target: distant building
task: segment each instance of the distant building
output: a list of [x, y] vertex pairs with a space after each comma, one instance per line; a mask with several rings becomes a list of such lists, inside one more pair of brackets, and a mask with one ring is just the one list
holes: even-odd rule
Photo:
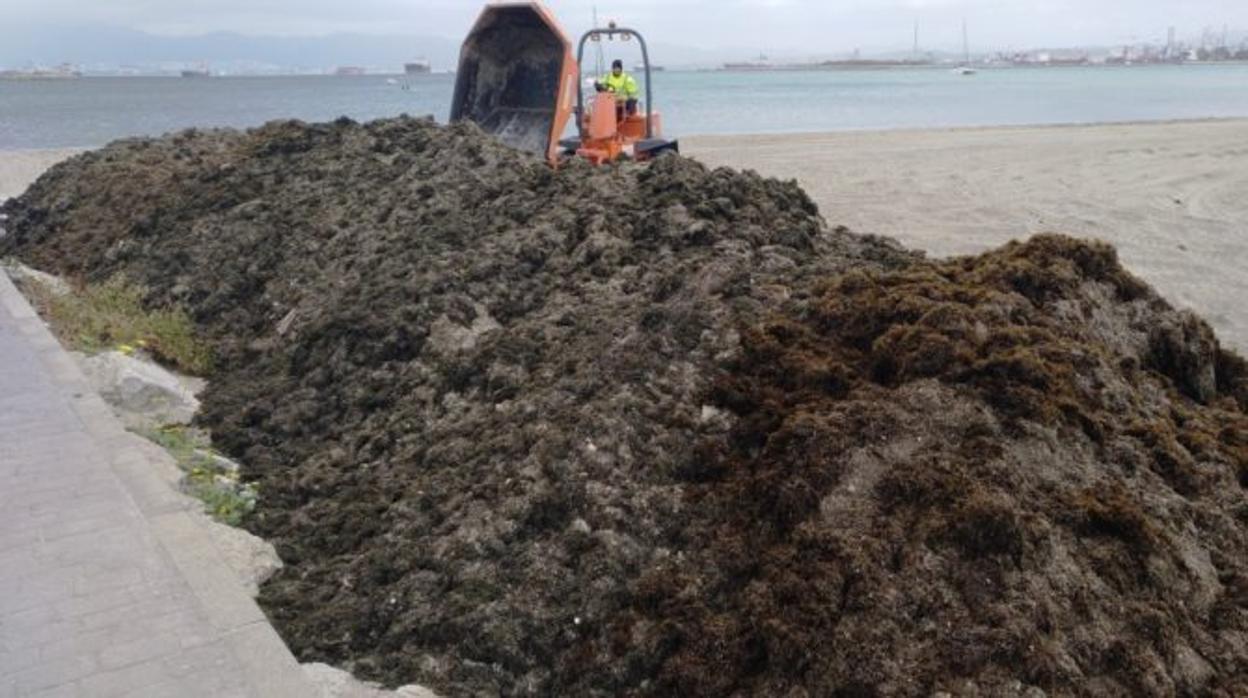
[[342, 66], [337, 68], [333, 73], [337, 76], [361, 76], [366, 74], [367, 70], [363, 67], [351, 66]]
[[49, 69], [45, 68], [38, 68], [30, 70], [6, 70], [0, 71], [0, 79], [11, 80], [39, 80], [70, 79], [82, 77], [82, 73], [71, 64], [65, 63]]

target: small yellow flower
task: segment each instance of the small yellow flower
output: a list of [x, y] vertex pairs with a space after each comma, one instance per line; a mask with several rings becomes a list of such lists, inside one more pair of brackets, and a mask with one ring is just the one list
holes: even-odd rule
[[123, 354], [129, 356], [135, 352], [135, 348], [129, 345], [124, 344], [117, 347], [118, 351]]

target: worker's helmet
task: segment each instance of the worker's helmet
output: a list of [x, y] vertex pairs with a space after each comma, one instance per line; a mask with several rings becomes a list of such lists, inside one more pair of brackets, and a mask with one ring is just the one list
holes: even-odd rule
[[623, 61], [619, 59], [615, 59], [612, 64], [612, 70], [618, 69], [623, 70]]

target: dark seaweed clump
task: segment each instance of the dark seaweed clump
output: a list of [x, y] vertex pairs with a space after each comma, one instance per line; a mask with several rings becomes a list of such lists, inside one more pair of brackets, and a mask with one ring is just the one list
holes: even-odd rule
[[1237, 695], [1247, 690], [1248, 660], [1236, 640], [1247, 626], [1244, 471], [1248, 464], [1247, 374], [1240, 358], [1221, 350], [1207, 325], [1188, 313], [1176, 312], [1120, 267], [1111, 247], [1044, 235], [979, 257], [916, 265], [894, 272], [856, 271], [825, 281], [804, 312], [777, 314], [745, 333], [742, 353], [715, 387], [717, 400], [740, 417], [727, 440], [706, 441], [707, 455], [686, 489], [690, 510], [701, 513], [682, 533], [686, 556], [651, 571], [636, 588], [633, 611], [617, 623], [624, 656], [637, 644], [653, 649], [660, 693], [672, 695], [925, 695], [934, 690], [1020, 695], [1027, 686], [1062, 695]]
[[972, 258], [931, 263], [886, 241], [829, 228], [797, 186], [670, 157], [645, 166], [550, 168], [467, 127], [403, 118], [363, 124], [278, 122], [252, 131], [201, 131], [117, 143], [58, 166], [3, 210], [10, 217], [0, 251], [85, 282], [123, 274], [150, 289], [149, 302], [185, 305], [219, 357], [200, 421], [261, 489], [260, 506], [246, 526], [275, 542], [287, 568], [263, 587], [261, 602], [300, 659], [335, 663], [387, 684], [425, 683], [448, 695], [1011, 695], [1235, 695], [1248, 690], [1248, 505], [1248, 371], [1196, 316], [1174, 310], [1121, 268], [1109, 247], [1049, 235]]

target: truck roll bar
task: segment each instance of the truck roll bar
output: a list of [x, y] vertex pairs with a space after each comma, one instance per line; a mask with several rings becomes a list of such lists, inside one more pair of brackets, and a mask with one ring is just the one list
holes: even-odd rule
[[636, 38], [642, 51], [646, 85], [645, 91], [646, 103], [646, 139], [653, 139], [652, 124], [652, 92], [651, 69], [647, 45], [643, 36], [636, 30], [611, 26], [607, 28], [599, 28], [591, 29], [583, 35], [578, 45], [577, 60], [578, 69], [577, 92], [577, 104], [576, 108], [578, 133], [583, 140], [585, 138], [583, 118], [584, 108], [584, 84], [583, 65], [584, 54], [587, 42], [596, 37], [606, 37], [611, 40], [617, 35]]

